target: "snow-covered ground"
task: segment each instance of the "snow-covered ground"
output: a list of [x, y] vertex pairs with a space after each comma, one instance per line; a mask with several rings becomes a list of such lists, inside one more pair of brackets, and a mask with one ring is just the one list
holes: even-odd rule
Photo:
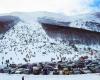
[[58, 75], [60, 76], [54, 75], [49, 75], [45, 76], [41, 75], [26, 75], [20, 74], [22, 75], [18, 74], [14, 74], [12, 75], [6, 74], [0, 74], [0, 80], [22, 80], [22, 76], [24, 76], [24, 79], [27, 80], [100, 80], [100, 74], [90, 74], [76, 75], [65, 75], [67, 76], [63, 75]]

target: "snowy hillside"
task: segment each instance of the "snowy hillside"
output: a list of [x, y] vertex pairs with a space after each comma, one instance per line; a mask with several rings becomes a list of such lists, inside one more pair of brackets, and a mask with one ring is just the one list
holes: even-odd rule
[[[20, 20], [16, 23], [8, 30], [7, 30], [5, 34], [2, 34], [1, 32], [0, 36], [3, 38], [0, 38], [0, 65], [5, 65], [7, 59], [8, 61], [9, 59], [10, 63], [16, 63], [16, 64], [20, 63], [24, 63], [31, 62], [29, 63], [35, 62], [39, 62], [52, 61], [50, 60], [54, 59], [54, 61], [58, 61], [62, 58], [59, 57], [65, 57], [67, 61], [68, 60], [76, 60], [79, 56], [83, 55], [87, 55], [91, 58], [90, 54], [92, 53], [90, 52], [96, 52], [95, 57], [94, 57], [91, 59], [98, 58], [99, 58], [100, 52], [100, 46], [96, 44], [97, 45], [89, 45], [77, 44], [71, 44], [67, 41], [64, 42], [60, 37], [55, 38], [49, 37], [47, 33], [43, 27], [37, 20], [41, 18], [43, 19], [43, 22], [48, 16], [47, 14], [44, 19], [44, 14], [41, 13], [42, 16], [38, 16], [40, 15], [40, 13], [36, 15], [36, 13], [30, 13], [32, 14], [26, 13], [11, 13], [13, 14], [9, 14], [9, 15], [18, 17]], [[65, 26], [66, 25], [66, 21], [71, 20], [72, 18], [69, 19], [69, 16], [66, 20], [65, 16], [61, 17], [57, 17], [61, 15], [54, 14], [56, 15], [55, 17], [53, 13], [52, 15], [54, 16], [49, 15], [50, 19], [49, 17], [50, 21], [49, 22], [53, 21], [53, 24], [57, 23], [57, 25], [63, 25], [63, 22]], [[99, 32], [99, 28], [98, 26], [98, 30], [96, 25], [93, 25], [93, 27], [89, 26], [84, 26], [86, 27], [81, 26], [82, 30], [87, 28], [88, 30], [95, 31]], [[68, 24], [73, 26], [74, 27], [78, 27], [76, 28], [80, 27], [78, 24], [77, 26], [75, 25], [76, 23], [74, 22], [76, 21], [72, 21], [72, 24], [70, 21], [70, 24]], [[1, 17], [0, 22], [3, 20]], [[59, 35], [57, 32], [56, 35]], [[77, 18], [74, 19], [72, 20], [75, 20]], [[45, 23], [47, 21], [46, 19]], [[96, 22], [99, 23], [99, 21]], [[50, 13], [45, 13], [48, 14]], [[2, 26], [1, 24], [0, 26]], [[61, 19], [63, 20], [60, 20]], [[70, 37], [70, 34], [69, 35]]]
[[100, 32], [100, 15], [99, 17], [100, 12], [96, 13], [98, 12], [93, 13], [89, 14], [90, 13], [86, 14], [83, 14], [75, 16], [68, 16], [64, 17], [66, 16], [61, 17], [58, 19], [57, 20], [54, 16], [53, 19], [51, 16], [51, 18], [47, 16], [43, 16], [38, 18], [40, 22], [45, 23], [53, 24], [67, 27], [78, 28], [87, 30], [91, 31]]
[[[70, 47], [65, 46], [68, 44], [62, 44], [58, 41], [53, 40], [48, 37], [45, 32], [39, 24], [35, 24], [32, 26], [28, 24], [22, 23], [24, 22], [20, 22], [16, 25], [4, 35], [3, 39], [0, 40], [0, 61], [4, 63], [5, 63], [6, 60], [10, 60], [11, 63], [25, 63], [25, 58], [26, 58], [28, 62], [36, 62], [47, 61], [51, 61], [51, 58], [55, 58], [61, 54], [62, 53], [66, 55], [67, 57], [66, 51], [67, 51], [66, 47], [70, 49], [72, 47], [68, 46]], [[70, 51], [72, 51], [76, 54], [73, 49]], [[70, 55], [69, 56], [70, 58]]]
[[96, 13], [86, 14], [75, 16], [71, 17], [71, 22], [70, 26], [74, 27], [72, 26], [76, 27], [77, 25], [77, 28], [80, 28], [92, 31], [100, 32], [100, 17], [96, 14], [100, 14], [100, 12], [97, 13], [96, 11]]

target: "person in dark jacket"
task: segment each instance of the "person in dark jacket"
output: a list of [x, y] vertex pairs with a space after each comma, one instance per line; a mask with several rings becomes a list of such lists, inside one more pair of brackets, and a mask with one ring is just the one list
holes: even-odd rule
[[63, 70], [63, 68], [59, 63], [58, 68], [59, 70]]
[[48, 75], [49, 74], [49, 70], [46, 68], [44, 68], [43, 71], [43, 75]]
[[9, 74], [11, 74], [11, 70], [9, 68], [8, 73]]
[[59, 73], [58, 69], [54, 69], [53, 75], [59, 75]]
[[24, 80], [24, 76], [22, 76], [22, 80]]

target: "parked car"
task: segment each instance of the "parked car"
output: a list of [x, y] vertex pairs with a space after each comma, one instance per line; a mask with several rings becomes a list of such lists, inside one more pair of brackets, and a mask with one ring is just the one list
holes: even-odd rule
[[30, 70], [28, 69], [24, 69], [23, 72], [23, 74], [30, 74]]
[[96, 73], [100, 73], [100, 65], [95, 67], [95, 71]]
[[88, 69], [86, 68], [85, 68], [81, 69], [80, 70], [81, 74], [87, 74], [92, 72]]
[[22, 74], [24, 70], [23, 68], [20, 68], [16, 70], [15, 73], [16, 74]]
[[4, 70], [2, 69], [0, 69], [0, 73], [4, 73]]
[[80, 70], [78, 68], [74, 68], [73, 70], [73, 74], [81, 74]]
[[16, 64], [10, 64], [9, 67], [14, 68], [18, 67], [17, 66]]
[[49, 75], [50, 71], [48, 68], [43, 68], [42, 73], [44, 75]]
[[10, 68], [9, 70], [9, 68], [4, 68], [3, 71], [5, 73], [9, 73]]
[[53, 75], [59, 75], [60, 73], [58, 69], [56, 67], [53, 71]]
[[35, 75], [39, 75], [41, 72], [40, 68], [38, 67], [33, 67], [33, 74]]
[[63, 75], [69, 75], [70, 73], [71, 72], [67, 69], [69, 68], [64, 68], [63, 71]]

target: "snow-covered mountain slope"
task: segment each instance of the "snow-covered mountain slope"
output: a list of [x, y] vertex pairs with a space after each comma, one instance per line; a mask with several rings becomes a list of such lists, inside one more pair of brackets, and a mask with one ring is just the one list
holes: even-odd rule
[[[100, 13], [100, 12], [97, 13], [96, 11], [96, 13], [86, 14], [75, 16], [71, 17], [71, 22], [70, 26], [72, 26], [76, 27], [77, 25], [77, 28], [80, 28], [92, 31], [100, 32], [100, 17], [98, 16]], [[98, 14], [98, 15], [97, 16], [97, 14]]]
[[[71, 57], [70, 49], [73, 53], [74, 51], [74, 55], [76, 55], [77, 54], [71, 46], [67, 47], [67, 44], [65, 44], [61, 43], [58, 39], [58, 41], [50, 39], [46, 34], [44, 30], [42, 29], [41, 25], [34, 23], [33, 24], [33, 25], [26, 24], [22, 22], [20, 22], [11, 29], [7, 32], [5, 34], [3, 38], [3, 39], [0, 40], [0, 59], [1, 63], [3, 63], [4, 64], [6, 60], [10, 60], [10, 63], [18, 63], [33, 62], [50, 61], [51, 61], [51, 58], [55, 58], [56, 61], [58, 56], [59, 59], [57, 60], [60, 60], [60, 54], [61, 56], [63, 52], [63, 56]], [[67, 49], [65, 48], [70, 48], [68, 50], [69, 55], [66, 54]]]
[[58, 25], [66, 27], [78, 28], [87, 30], [91, 31], [100, 32], [100, 15], [99, 17], [100, 12], [96, 13], [98, 12], [94, 13], [88, 14], [83, 14], [75, 16], [69, 16], [71, 17], [66, 16], [65, 18], [63, 15], [63, 19], [61, 18], [55, 20], [55, 17], [53, 18], [43, 16], [38, 18], [38, 19], [40, 23], [44, 23]]
[[62, 38], [62, 40], [66, 41], [70, 40], [72, 42], [86, 44], [100, 44], [100, 31], [99, 33], [100, 29], [99, 31], [100, 27], [100, 21], [98, 15], [99, 15], [99, 11], [98, 13], [96, 12], [97, 13], [85, 14], [74, 16], [67, 17], [63, 16], [63, 20], [62, 17], [59, 17], [59, 19], [57, 19], [53, 16], [54, 17], [46, 16], [38, 17], [38, 21], [42, 24], [43, 28], [50, 37], [54, 38], [58, 38], [58, 37]]
[[[31, 62], [29, 63], [38, 62], [55, 60], [56, 61], [61, 60], [61, 58], [63, 58], [67, 60], [75, 60], [79, 57], [83, 55], [87, 55], [91, 57], [91, 52], [94, 52], [95, 54], [95, 56], [91, 59], [99, 58], [100, 54], [100, 46], [98, 45], [91, 45], [89, 46], [81, 44], [74, 44], [73, 42], [71, 43], [68, 41], [64, 42], [60, 37], [55, 38], [51, 38], [47, 33], [43, 27], [37, 20], [39, 19], [36, 19], [41, 17], [40, 15], [39, 17], [40, 13], [38, 16], [33, 16], [36, 14], [31, 13], [29, 16], [29, 13], [25, 14], [26, 13], [11, 13], [13, 14], [9, 14], [9, 15], [17, 17], [21, 20], [16, 23], [15, 25], [8, 30], [7, 30], [5, 34], [0, 34], [0, 36], [4, 36], [1, 38], [0, 39], [0, 65], [5, 65], [7, 59], [8, 61], [9, 59], [10, 63], [16, 63], [16, 64], [20, 63], [24, 63]], [[54, 15], [52, 19], [55, 19], [55, 17]], [[64, 20], [60, 22], [67, 21], [65, 20]], [[57, 19], [59, 22], [61, 21]], [[55, 34], [59, 35], [58, 33]], [[60, 16], [59, 19], [61, 18], [62, 19]], [[44, 13], [43, 16], [45, 15]], [[42, 13], [41, 14], [42, 16]], [[47, 18], [47, 15], [46, 16]], [[50, 15], [49, 16], [50, 18]]]
[[67, 27], [67, 28], [62, 26], [50, 24], [44, 24], [42, 23], [43, 28], [49, 37], [56, 39], [59, 38], [61, 39], [61, 41], [65, 42], [69, 41], [71, 44], [71, 42], [75, 44], [89, 44], [87, 45], [94, 44], [100, 44], [100, 33], [99, 32], [95, 32], [82, 29], [76, 28]]

